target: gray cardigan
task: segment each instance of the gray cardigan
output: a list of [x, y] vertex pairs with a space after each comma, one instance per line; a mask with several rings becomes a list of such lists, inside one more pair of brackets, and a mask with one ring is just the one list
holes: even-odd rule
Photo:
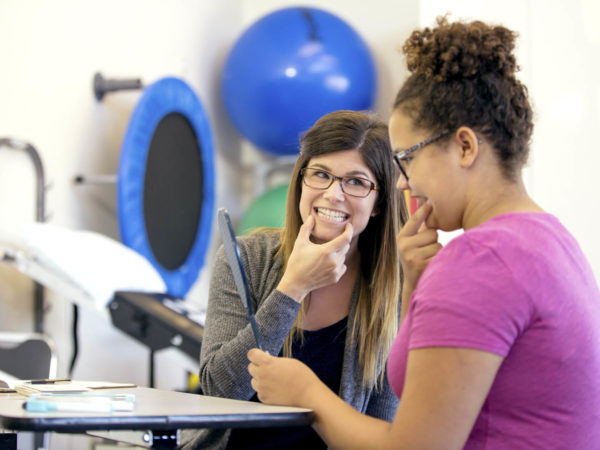
[[[208, 307], [200, 358], [200, 385], [205, 395], [247, 400], [255, 394], [250, 384], [251, 378], [247, 370], [247, 351], [256, 346], [246, 311], [240, 299], [222, 245], [217, 253], [210, 286]], [[242, 261], [245, 268], [257, 324], [263, 340], [264, 349], [273, 355], [278, 355], [299, 311], [300, 304], [276, 289], [283, 274], [281, 257], [273, 259], [280, 245], [279, 233], [267, 232], [238, 238]], [[380, 390], [362, 387], [362, 372], [358, 363], [358, 349], [354, 337], [348, 328], [345, 343], [344, 357], [339, 395], [344, 401], [363, 413], [389, 421], [393, 420], [398, 402], [386, 379]], [[230, 430], [204, 430], [192, 438], [184, 448], [225, 448]], [[356, 310], [359, 282], [353, 292], [348, 319], [348, 324], [352, 323]]]

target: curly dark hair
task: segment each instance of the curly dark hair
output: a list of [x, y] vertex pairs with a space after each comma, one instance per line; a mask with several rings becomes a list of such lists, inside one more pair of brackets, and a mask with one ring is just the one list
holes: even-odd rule
[[416, 127], [429, 130], [436, 133], [467, 126], [486, 138], [496, 150], [505, 176], [512, 179], [527, 161], [531, 136], [533, 129], [533, 112], [529, 102], [527, 89], [514, 75], [519, 70], [514, 54], [516, 33], [502, 26], [492, 26], [480, 21], [449, 23], [445, 16], [437, 18], [437, 27], [414, 31], [401, 49], [406, 56], [408, 70], [412, 73], [398, 92], [393, 106], [403, 111], [412, 119]]

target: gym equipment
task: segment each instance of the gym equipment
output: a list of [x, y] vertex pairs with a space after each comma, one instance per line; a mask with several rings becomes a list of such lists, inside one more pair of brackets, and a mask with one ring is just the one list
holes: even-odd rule
[[32, 379], [55, 378], [57, 371], [57, 359], [53, 340], [47, 336], [37, 333], [0, 332], [0, 371], [5, 372], [19, 379]]
[[214, 172], [212, 135], [207, 115], [192, 89], [182, 80], [175, 78], [163, 78], [146, 88], [133, 113], [123, 142], [118, 173], [117, 201], [120, 232], [123, 243], [146, 257], [160, 274], [167, 286], [167, 294], [150, 295], [133, 292], [118, 292], [109, 306], [113, 324], [150, 348], [150, 385], [154, 384], [154, 370], [153, 355], [155, 351], [170, 346], [176, 346], [193, 358], [198, 359], [202, 333], [201, 325], [190, 319], [187, 309], [180, 302], [197, 279], [210, 241], [214, 204]]
[[[11, 138], [0, 138], [0, 147], [5, 147], [26, 152], [33, 164], [36, 178], [36, 190], [35, 217], [37, 222], [44, 222], [46, 218], [45, 215], [45, 198], [46, 190], [44, 166], [37, 150], [31, 143]], [[33, 328], [36, 333], [44, 334], [44, 293], [43, 286], [36, 281], [34, 284], [34, 309]]]
[[372, 108], [376, 89], [376, 73], [374, 61], [366, 44], [356, 31], [342, 19], [321, 9], [302, 7], [292, 7], [278, 10], [263, 17], [246, 29], [236, 42], [227, 57], [222, 75], [222, 91], [227, 112], [237, 130], [257, 147], [276, 156], [297, 154], [299, 136], [324, 114], [338, 109], [363, 110]]
[[192, 89], [182, 80], [175, 78], [163, 78], [146, 88], [132, 115], [123, 141], [118, 172], [117, 198], [118, 218], [122, 242], [147, 258], [161, 275], [167, 286], [168, 293], [180, 297], [184, 296], [196, 280], [210, 241], [214, 204], [214, 174], [212, 134], [206, 113]]
[[183, 80], [172, 77], [163, 78], [144, 88], [141, 79], [110, 79], [97, 72], [93, 80], [94, 97], [100, 102], [109, 93], [122, 90], [145, 89], [132, 114], [123, 140], [117, 176], [106, 175], [87, 176], [79, 175], [74, 178], [77, 184], [117, 183], [117, 215], [122, 242], [148, 259], [164, 280], [169, 294], [182, 298], [194, 283], [204, 262], [204, 257], [210, 241], [214, 204], [214, 182], [213, 141], [208, 117], [193, 90]]
[[259, 227], [283, 227], [285, 218], [286, 201], [288, 188], [288, 184], [284, 184], [268, 190], [254, 201], [249, 207], [245, 213], [238, 227], [239, 234], [247, 234]]
[[[192, 89], [182, 80], [168, 76], [146, 87], [132, 114], [122, 145], [117, 178], [117, 215], [123, 245], [99, 233], [44, 228], [42, 233], [54, 232], [64, 236], [71, 232], [78, 237], [80, 245], [69, 246], [79, 255], [71, 258], [68, 273], [61, 273], [56, 255], [65, 251], [46, 252], [40, 260], [40, 253], [0, 247], [0, 261], [8, 263], [46, 286], [63, 294], [74, 302], [73, 331], [74, 347], [71, 371], [77, 355], [77, 305], [85, 303], [106, 314], [109, 312], [114, 325], [150, 348], [150, 383], [153, 387], [153, 351], [175, 345], [197, 362], [201, 340], [203, 319], [197, 313], [194, 321], [190, 307], [186, 308], [181, 301], [197, 278], [210, 240], [214, 203], [214, 175], [212, 135], [207, 115]], [[128, 280], [108, 276], [111, 270], [105, 269], [102, 277], [98, 277], [98, 251], [86, 251], [86, 243], [96, 246], [101, 238], [109, 241], [102, 248], [122, 255], [112, 259], [112, 270], [127, 259], [132, 262], [118, 273]], [[141, 86], [141, 82], [126, 80], [107, 80], [97, 73], [94, 79], [94, 95], [99, 102], [106, 93]], [[91, 279], [79, 272], [71, 266], [74, 261], [82, 271], [91, 272], [106, 293], [76, 283]], [[138, 272], [142, 269], [144, 283], [130, 283], [130, 276]], [[94, 182], [94, 177], [77, 176], [76, 183]], [[40, 239], [45, 244], [52, 244], [55, 239]], [[87, 254], [92, 260], [87, 264], [83, 263]]]

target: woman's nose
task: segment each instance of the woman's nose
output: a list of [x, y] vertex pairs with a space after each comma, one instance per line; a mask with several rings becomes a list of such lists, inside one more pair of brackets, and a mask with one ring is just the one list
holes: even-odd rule
[[325, 194], [324, 194], [326, 198], [338, 200], [342, 200], [346, 197], [344, 197], [344, 193], [342, 189], [341, 182], [340, 180], [334, 180], [332, 184], [325, 190]]
[[409, 188], [408, 182], [406, 178], [405, 178], [403, 174], [399, 174], [396, 185], [397, 189], [401, 191], [408, 190]]

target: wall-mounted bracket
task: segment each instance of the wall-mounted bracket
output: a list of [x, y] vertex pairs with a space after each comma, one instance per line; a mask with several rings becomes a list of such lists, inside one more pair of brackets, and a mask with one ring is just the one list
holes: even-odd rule
[[95, 97], [97, 101], [102, 101], [105, 94], [112, 92], [123, 90], [139, 90], [143, 88], [143, 85], [141, 79], [114, 79], [104, 78], [100, 72], [98, 72], [94, 75], [93, 84], [93, 89]]

